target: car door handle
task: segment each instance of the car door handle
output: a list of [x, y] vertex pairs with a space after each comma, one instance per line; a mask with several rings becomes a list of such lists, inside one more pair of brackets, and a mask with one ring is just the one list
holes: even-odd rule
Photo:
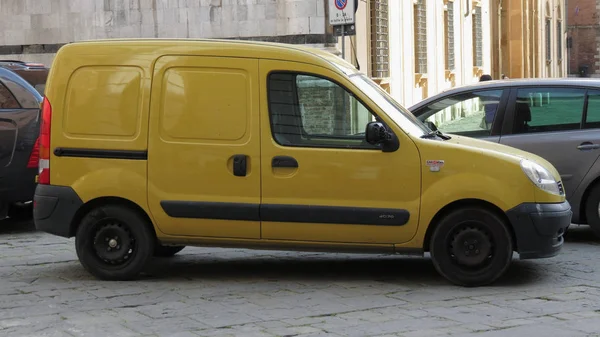
[[298, 162], [293, 157], [285, 156], [277, 156], [272, 158], [272, 167], [291, 168], [297, 168], [298, 166]]
[[246, 176], [247, 172], [247, 156], [242, 154], [238, 154], [233, 156], [233, 170], [234, 176], [238, 176], [241, 177]]
[[598, 149], [600, 148], [600, 144], [595, 144], [588, 142], [583, 142], [585, 143], [581, 143], [578, 147], [577, 145], [577, 149], [584, 151], [585, 150], [593, 150]]

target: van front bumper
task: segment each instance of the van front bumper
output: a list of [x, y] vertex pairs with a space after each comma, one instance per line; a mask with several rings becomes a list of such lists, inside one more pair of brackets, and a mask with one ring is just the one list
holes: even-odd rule
[[36, 229], [45, 232], [59, 236], [68, 238], [73, 236], [72, 223], [76, 213], [83, 204], [76, 192], [70, 187], [65, 186], [43, 185], [37, 185], [34, 196], [33, 218]]
[[572, 215], [571, 207], [568, 201], [561, 203], [549, 203], [545, 204], [525, 203], [513, 208], [506, 213], [512, 225], [516, 237], [517, 249], [520, 259], [527, 259], [544, 258], [556, 256], [562, 248], [564, 241], [563, 235], [571, 223]]

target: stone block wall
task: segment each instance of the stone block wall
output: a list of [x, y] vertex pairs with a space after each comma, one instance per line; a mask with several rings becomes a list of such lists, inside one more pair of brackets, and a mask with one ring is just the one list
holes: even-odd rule
[[307, 133], [312, 134], [345, 135], [350, 134], [350, 127], [347, 120], [350, 108], [350, 102], [348, 94], [341, 88], [328, 81], [319, 79], [309, 80], [303, 78], [299, 81], [298, 94], [298, 99], [303, 109], [303, 127]]
[[[52, 55], [61, 44], [82, 40], [112, 38], [230, 38], [255, 39], [281, 42], [325, 45], [335, 39], [326, 34], [325, 0], [0, 0], [0, 57], [24, 58], [23, 54], [33, 56]], [[28, 60], [36, 61], [31, 56]]]

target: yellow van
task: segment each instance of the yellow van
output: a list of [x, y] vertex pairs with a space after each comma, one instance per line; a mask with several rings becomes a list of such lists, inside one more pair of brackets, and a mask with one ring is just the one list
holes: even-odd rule
[[331, 53], [301, 46], [242, 41], [171, 39], [94, 40], [69, 44], [59, 50], [50, 70], [42, 112], [38, 184], [35, 196], [34, 221], [38, 230], [64, 237], [75, 237], [76, 252], [82, 265], [97, 278], [111, 280], [135, 279], [153, 256], [173, 256], [187, 245], [268, 249], [429, 255], [437, 271], [452, 283], [469, 287], [493, 283], [508, 269], [515, 251], [521, 259], [552, 257], [559, 252], [572, 214], [556, 169], [544, 159], [516, 149], [469, 138], [433, 132], [353, 66]]

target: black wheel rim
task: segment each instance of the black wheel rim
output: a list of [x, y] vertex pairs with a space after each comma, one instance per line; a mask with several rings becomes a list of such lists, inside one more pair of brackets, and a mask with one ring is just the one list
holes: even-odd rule
[[492, 235], [486, 225], [478, 222], [463, 222], [454, 228], [449, 234], [447, 238], [447, 246], [449, 255], [454, 265], [462, 270], [466, 272], [477, 272], [490, 266], [495, 256], [496, 248]]
[[114, 219], [106, 219], [97, 223], [93, 232], [93, 243], [91, 246], [92, 251], [97, 259], [104, 264], [108, 266], [119, 267], [128, 264], [136, 252], [136, 241], [134, 235], [126, 224]]

